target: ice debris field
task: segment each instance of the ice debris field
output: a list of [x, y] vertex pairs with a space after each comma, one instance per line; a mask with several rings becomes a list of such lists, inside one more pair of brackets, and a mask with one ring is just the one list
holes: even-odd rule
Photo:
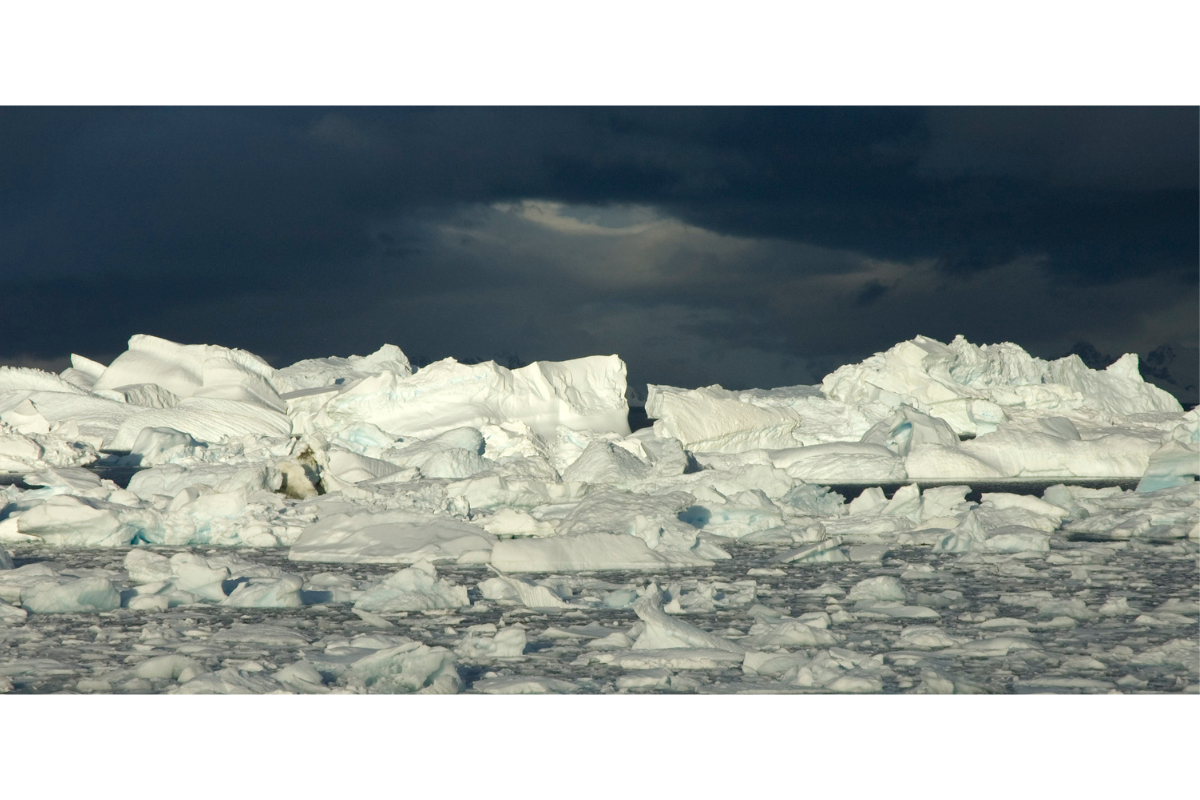
[[108, 366], [76, 355], [64, 373], [0, 367], [0, 542], [0, 692], [338, 693], [885, 692], [889, 693], [1196, 692], [1199, 681], [1200, 420], [1139, 375], [1136, 354], [1094, 372], [1074, 356], [1046, 362], [1009, 343], [983, 346], [918, 337], [827, 375], [820, 385], [739, 391], [650, 385], [645, 408], [654, 425], [630, 433], [624, 364], [616, 355], [537, 363], [517, 369], [447, 359], [414, 371], [400, 348], [388, 344], [369, 356], [314, 358], [278, 370], [246, 351], [139, 336]]

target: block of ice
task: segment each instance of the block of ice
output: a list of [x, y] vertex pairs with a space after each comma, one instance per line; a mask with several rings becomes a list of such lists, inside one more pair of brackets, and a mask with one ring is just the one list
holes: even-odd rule
[[414, 642], [379, 650], [355, 661], [351, 668], [352, 679], [371, 693], [414, 693], [450, 694], [460, 692], [463, 687], [451, 652], [441, 647], [432, 647]]
[[470, 605], [466, 588], [437, 577], [436, 569], [430, 562], [421, 560], [409, 568], [400, 570], [382, 581], [369, 587], [354, 603], [354, 607], [371, 612], [386, 612], [415, 611], [446, 608], [458, 608]]
[[515, 421], [523, 422], [544, 437], [553, 437], [556, 426], [628, 434], [625, 365], [617, 356], [595, 356], [563, 362], [537, 362], [512, 371], [491, 362], [467, 366], [451, 359], [436, 362], [407, 377], [386, 371], [362, 380], [338, 393], [331, 393], [311, 418], [296, 420], [300, 430], [332, 431], [366, 421], [394, 435], [428, 438], [457, 427], [479, 427]]
[[171, 428], [188, 434], [201, 442], [214, 442], [254, 435], [286, 438], [292, 434], [292, 423], [288, 417], [270, 406], [224, 398], [195, 396], [185, 398], [172, 408], [146, 408], [126, 417], [120, 424], [107, 446], [112, 450], [130, 450], [145, 427]]
[[680, 518], [680, 514], [693, 506], [693, 497], [687, 493], [677, 492], [661, 495], [648, 495], [604, 489], [586, 496], [559, 524], [558, 529], [561, 536], [619, 533], [637, 537], [653, 550], [662, 551], [691, 552], [698, 548], [697, 529]]
[[227, 567], [210, 565], [204, 556], [188, 552], [182, 552], [171, 556], [169, 562], [171, 569], [171, 582], [174, 589], [195, 594], [203, 598], [219, 602], [225, 599], [224, 582], [231, 577]]
[[648, 461], [640, 459], [626, 448], [612, 442], [600, 441], [593, 441], [586, 448], [562, 473], [562, 480], [621, 486], [629, 486], [635, 484], [649, 476], [653, 468]]
[[10, 570], [14, 568], [14, 563], [11, 554], [0, 544], [0, 570]]
[[554, 536], [557, 532], [554, 524], [549, 521], [537, 519], [527, 512], [510, 508], [501, 508], [491, 515], [475, 522], [490, 533], [499, 537], [529, 536], [536, 537]]
[[124, 558], [123, 565], [129, 576], [130, 581], [136, 584], [145, 584], [169, 580], [172, 576], [171, 563], [167, 557], [148, 550], [135, 548], [130, 550]]
[[801, 414], [788, 406], [762, 406], [743, 401], [738, 393], [726, 390], [716, 385], [693, 390], [650, 384], [645, 411], [650, 418], [655, 419], [654, 430], [656, 437], [677, 439], [689, 450], [737, 453], [755, 449], [792, 447], [800, 443], [794, 434], [801, 422]]
[[300, 576], [286, 575], [278, 578], [250, 578], [246, 583], [241, 583], [222, 601], [220, 605], [245, 608], [296, 608], [303, 605], [300, 594], [304, 582]]
[[891, 417], [878, 423], [866, 432], [860, 441], [882, 445], [901, 456], [907, 456], [912, 448], [918, 445], [931, 444], [952, 448], [957, 447], [959, 443], [959, 437], [946, 421], [925, 414], [903, 403]]
[[819, 652], [812, 658], [790, 669], [780, 677], [783, 682], [802, 687], [818, 688], [834, 692], [857, 693], [883, 691], [882, 678], [891, 672], [883, 663], [882, 655], [869, 656], [841, 648], [832, 648]]
[[306, 359], [274, 372], [270, 379], [273, 385], [280, 393], [290, 393], [308, 389], [347, 385], [367, 377], [385, 372], [390, 372], [404, 378], [413, 373], [407, 357], [399, 347], [386, 343], [376, 351], [366, 356], [333, 357]]
[[904, 468], [909, 478], [916, 480], [991, 480], [1012, 476], [990, 462], [960, 446], [951, 447], [935, 444], [925, 444], [913, 448], [904, 459]]
[[33, 613], [93, 613], [111, 611], [120, 606], [120, 594], [111, 582], [103, 578], [95, 577], [75, 580], [63, 584], [39, 583], [22, 592], [21, 603], [24, 609]]
[[915, 625], [904, 627], [896, 643], [896, 647], [901, 648], [928, 649], [935, 649], [955, 646], [963, 643], [967, 640], [957, 637], [951, 636], [939, 627], [930, 625]]
[[527, 644], [526, 630], [519, 626], [512, 626], [499, 631], [492, 636], [468, 633], [456, 647], [455, 652], [463, 658], [476, 661], [498, 658], [510, 658], [522, 656]]
[[866, 482], [903, 480], [907, 478], [902, 458], [881, 444], [853, 442], [814, 445], [803, 447], [767, 451], [773, 465], [784, 470], [789, 476], [808, 482]]
[[288, 665], [277, 671], [274, 675], [274, 679], [288, 689], [299, 693], [310, 694], [321, 694], [331, 692], [330, 687], [324, 685], [324, 679], [320, 672], [309, 662], [302, 660]]
[[1165, 391], [1144, 382], [1138, 372], [1136, 355], [1128, 354], [1104, 371], [1089, 370], [1075, 354], [1051, 363], [1032, 357], [1014, 343], [974, 346], [959, 335], [949, 346], [921, 335], [857, 364], [843, 366], [824, 378], [821, 389], [827, 397], [847, 403], [881, 402], [895, 407], [906, 404], [949, 423], [958, 434], [987, 434], [1007, 418], [1004, 408], [1041, 409], [1049, 416], [1059, 416], [1062, 410], [1092, 409], [1115, 415], [1182, 410], [1177, 401]]
[[1141, 493], [1185, 485], [1200, 478], [1200, 410], [1194, 409], [1184, 415], [1183, 420], [1171, 433], [1159, 448], [1151, 454], [1146, 470], [1136, 490]]
[[257, 623], [251, 624], [235, 623], [230, 627], [213, 634], [212, 641], [222, 643], [245, 643], [277, 647], [303, 647], [309, 644], [309, 639], [296, 629], [267, 623]]
[[[1043, 431], [1027, 430], [1010, 426], [1001, 426], [998, 431], [961, 443], [960, 450], [991, 466], [1003, 477], [1073, 476], [1082, 477], [1138, 477], [1145, 473], [1151, 455], [1159, 446], [1159, 436], [1126, 429], [1118, 429], [1083, 440], [1066, 439]], [[946, 475], [949, 479], [961, 477]]]
[[214, 673], [206, 672], [191, 679], [168, 691], [173, 694], [216, 694], [220, 695], [263, 694], [280, 692], [284, 688], [276, 680], [260, 673], [248, 673], [233, 667], [226, 667]]
[[663, 609], [663, 596], [656, 586], [651, 591], [634, 603], [634, 611], [644, 624], [644, 628], [634, 641], [633, 650], [657, 650], [677, 648], [689, 648], [712, 649], [741, 654], [746, 653], [746, 648], [727, 639], [714, 635], [665, 613]]
[[266, 463], [227, 464], [222, 463], [191, 466], [163, 465], [139, 471], [130, 479], [127, 489], [146, 501], [158, 495], [172, 497], [189, 488], [195, 488], [218, 493], [242, 490], [248, 493], [261, 490], [271, 491], [279, 486], [279, 473]]
[[480, 680], [471, 685], [472, 690], [482, 693], [503, 695], [512, 694], [522, 695], [527, 694], [565, 694], [579, 692], [579, 687], [572, 683], [560, 679], [537, 676], [508, 676]]
[[182, 684], [209, 671], [196, 659], [176, 654], [171, 654], [151, 658], [138, 664], [134, 669], [134, 673], [137, 677], [149, 680], [173, 680]]
[[837, 644], [841, 637], [828, 630], [806, 624], [798, 620], [782, 620], [778, 622], [756, 622], [751, 628], [748, 635], [738, 642], [745, 647], [761, 648], [782, 647], [822, 647]]
[[153, 541], [162, 524], [160, 514], [150, 509], [134, 508], [116, 503], [69, 495], [56, 495], [22, 513], [17, 522], [18, 531], [23, 535], [33, 537], [47, 544], [62, 547], [109, 547], [129, 545], [139, 540]]
[[11, 605], [4, 600], [0, 599], [0, 625], [5, 625], [23, 622], [29, 614], [22, 608]]
[[161, 427], [146, 427], [141, 430], [130, 449], [130, 455], [122, 459], [122, 463], [128, 463], [135, 466], [148, 466], [167, 463], [177, 459], [191, 457], [202, 449], [202, 445], [186, 433], [171, 428]]
[[212, 345], [183, 345], [153, 336], [138, 334], [130, 338], [127, 351], [118, 356], [95, 380], [92, 390], [118, 390], [122, 387], [140, 384], [157, 384], [180, 398], [205, 397], [237, 401], [284, 411], [285, 405], [269, 382], [275, 371], [264, 360], [249, 352]]
[[44, 452], [43, 448], [32, 438], [18, 433], [0, 433], [0, 472], [24, 472], [36, 468], [41, 462], [41, 458]]
[[518, 602], [527, 608], [565, 608], [570, 606], [553, 588], [521, 578], [499, 574], [498, 576], [481, 582], [478, 587], [483, 597], [488, 600], [506, 600]]
[[491, 564], [505, 573], [532, 572], [569, 572], [603, 570], [646, 570], [712, 566], [715, 562], [686, 551], [651, 550], [642, 539], [624, 534], [600, 533], [587, 533], [568, 536], [558, 536], [548, 538], [499, 540], [492, 549]]
[[476, 558], [481, 563], [493, 546], [496, 538], [480, 527], [448, 517], [404, 511], [364, 511], [354, 513], [329, 514], [307, 528], [292, 545], [288, 557], [294, 561], [318, 561], [348, 563], [413, 563], [423, 560], [439, 562]]

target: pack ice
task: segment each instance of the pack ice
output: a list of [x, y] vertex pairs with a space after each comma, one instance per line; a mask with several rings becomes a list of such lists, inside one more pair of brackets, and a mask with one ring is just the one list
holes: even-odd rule
[[[153, 657], [75, 682], [78, 690], [215, 692], [448, 691], [529, 692], [600, 690], [591, 675], [620, 669], [613, 691], [692, 691], [705, 671], [739, 670], [743, 681], [773, 691], [975, 691], [987, 683], [961, 665], [1020, 651], [1026, 662], [1050, 663], [1029, 634], [1116, 619], [1164, 633], [1194, 615], [1190, 601], [1137, 609], [1115, 594], [1097, 604], [1075, 597], [1005, 594], [1032, 617], [1001, 616], [988, 606], [959, 613], [972, 628], [946, 628], [946, 611], [968, 601], [970, 586], [933, 588], [948, 575], [1017, 579], [1054, 569], [1095, 583], [1115, 551], [1159, 546], [1193, 562], [1200, 533], [1200, 416], [1141, 378], [1132, 353], [1097, 372], [1074, 356], [1046, 362], [1011, 344], [940, 343], [922, 336], [835, 371], [818, 385], [746, 390], [649, 385], [646, 408], [653, 427], [629, 432], [625, 364], [613, 355], [511, 368], [446, 359], [415, 371], [400, 348], [389, 344], [366, 356], [311, 358], [278, 370], [248, 351], [139, 336], [108, 366], [77, 355], [61, 375], [25, 368], [0, 367], [0, 470], [21, 478], [0, 488], [0, 648], [0, 679], [60, 672], [48, 659], [10, 658], [23, 636], [53, 616], [131, 615]], [[336, 608], [359, 634], [317, 640], [300, 629], [263, 621], [206, 632], [188, 614], [231, 614], [323, 614]], [[1121, 662], [1174, 670], [1195, 642], [1179, 638], [1140, 645]], [[1071, 670], [1021, 686], [1092, 690], [1105, 683], [1077, 653]], [[1040, 496], [992, 490], [968, 501], [971, 485], [1033, 479], [1049, 486]], [[575, 653], [567, 666], [515, 675], [510, 670], [558, 647]], [[522, 614], [585, 618], [589, 622], [530, 628]], [[232, 655], [255, 647], [281, 649], [272, 662]], [[850, 503], [827, 487], [834, 483], [865, 487]], [[134, 471], [125, 488], [106, 477], [105, 467]], [[864, 624], [895, 634], [859, 635]], [[890, 497], [877, 484], [902, 484]]]

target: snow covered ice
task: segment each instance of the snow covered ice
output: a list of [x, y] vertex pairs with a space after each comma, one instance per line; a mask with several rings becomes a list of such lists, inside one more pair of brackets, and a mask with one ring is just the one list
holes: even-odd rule
[[1134, 354], [1096, 372], [1073, 356], [1047, 363], [1008, 343], [982, 346], [920, 337], [828, 374], [820, 385], [747, 390], [650, 386], [646, 407], [653, 427], [629, 432], [624, 362], [611, 354], [514, 368], [444, 360], [416, 370], [394, 344], [364, 356], [312, 358], [279, 370], [247, 351], [139, 336], [108, 366], [77, 356], [61, 375], [25, 368], [0, 367], [0, 507], [0, 691], [167, 693], [858, 693], [1195, 692], [1200, 684], [1200, 416], [1141, 378]]

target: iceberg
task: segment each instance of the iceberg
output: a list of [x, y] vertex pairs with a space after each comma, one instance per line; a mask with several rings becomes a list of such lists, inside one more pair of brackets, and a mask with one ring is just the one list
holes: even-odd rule
[[485, 563], [496, 539], [480, 526], [443, 516], [402, 511], [365, 511], [331, 514], [305, 529], [291, 546], [288, 556], [291, 561], [317, 561], [351, 563], [414, 563], [424, 560], [432, 562], [461, 561], [472, 563]]
[[857, 364], [843, 366], [824, 378], [821, 385], [825, 397], [847, 403], [865, 404], [877, 402], [894, 407], [908, 405], [928, 415], [945, 420], [959, 434], [977, 435], [990, 432], [1008, 418], [1007, 409], [1037, 409], [1051, 415], [1086, 409], [1121, 415], [1156, 412], [1182, 412], [1182, 408], [1173, 396], [1140, 378], [1136, 354], [1127, 354], [1104, 371], [1090, 371], [1076, 355], [1049, 362], [1033, 357], [1013, 343], [975, 346], [959, 335], [948, 345], [921, 335]]
[[421, 560], [410, 567], [399, 571], [367, 589], [354, 603], [354, 608], [374, 613], [427, 610], [431, 609], [458, 608], [470, 605], [466, 588], [438, 578], [436, 569], [429, 561]]
[[386, 370], [323, 396], [318, 409], [296, 417], [297, 432], [331, 432], [365, 422], [397, 436], [426, 439], [456, 428], [522, 422], [543, 437], [553, 438], [556, 426], [628, 434], [628, 407], [625, 397], [625, 365], [617, 356], [594, 356], [562, 362], [539, 362], [511, 371], [492, 362], [467, 366], [451, 359], [436, 362], [407, 377]]

